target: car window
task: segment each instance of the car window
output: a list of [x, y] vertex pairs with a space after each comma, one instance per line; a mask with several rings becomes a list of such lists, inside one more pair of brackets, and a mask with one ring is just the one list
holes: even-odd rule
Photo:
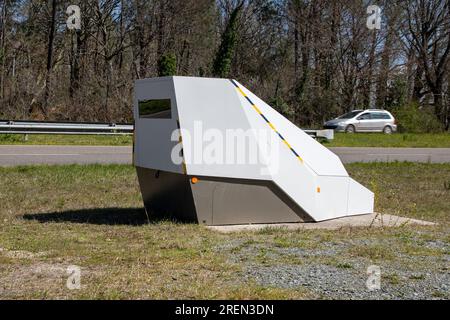
[[372, 113], [371, 117], [373, 118], [371, 119], [382, 119], [382, 114], [380, 113]]
[[351, 119], [353, 118], [361, 112], [362, 111], [352, 111], [350, 112], [345, 114], [337, 118], [340, 119]]
[[386, 113], [372, 113], [372, 119], [391, 119], [390, 116]]
[[363, 114], [356, 119], [358, 120], [370, 120], [371, 118], [371, 114], [369, 113], [365, 113]]

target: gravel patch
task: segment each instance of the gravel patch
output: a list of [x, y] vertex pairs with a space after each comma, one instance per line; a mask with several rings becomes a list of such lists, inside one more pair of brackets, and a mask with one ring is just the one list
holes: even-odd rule
[[[348, 254], [349, 250], [354, 246], [364, 247], [369, 246], [393, 246], [389, 239], [352, 239], [348, 241], [323, 242], [317, 248], [289, 247], [278, 247], [273, 243], [248, 243], [244, 241], [234, 241], [220, 247], [220, 252], [227, 255], [228, 261], [239, 264], [243, 267], [241, 276], [244, 281], [254, 282], [261, 286], [288, 289], [296, 289], [305, 288], [318, 298], [329, 299], [450, 299], [450, 271], [448, 267], [449, 255], [445, 254], [448, 250], [448, 245], [443, 241], [427, 241], [424, 246], [433, 250], [437, 249], [442, 251], [443, 255], [410, 255], [398, 252], [390, 259], [382, 259], [375, 263], [365, 256], [353, 256]], [[366, 283], [368, 279], [367, 268], [372, 265], [379, 265], [381, 272], [380, 288], [376, 290], [368, 290]]]
[[419, 275], [411, 273], [403, 273], [395, 276], [396, 284], [392, 284], [389, 276], [393, 274], [387, 272], [387, 279], [384, 278], [382, 268], [382, 276], [379, 290], [369, 290], [366, 285], [368, 277], [362, 270], [348, 269], [343, 269], [321, 264], [317, 265], [281, 265], [264, 267], [258, 266], [248, 267], [245, 272], [245, 279], [256, 281], [259, 285], [266, 286], [293, 289], [300, 287], [306, 288], [321, 298], [330, 299], [429, 299], [437, 298], [448, 299], [449, 295], [449, 290], [450, 276], [448, 273]]

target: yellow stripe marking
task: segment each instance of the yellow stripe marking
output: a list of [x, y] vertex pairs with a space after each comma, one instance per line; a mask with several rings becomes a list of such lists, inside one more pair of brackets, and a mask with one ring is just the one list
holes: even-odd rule
[[262, 113], [259, 108], [255, 105], [253, 105], [253, 107], [259, 114], [263, 114]]
[[237, 87], [237, 89], [245, 98], [247, 96], [240, 87]]
[[[261, 115], [262, 115], [262, 113], [260, 109], [255, 105], [253, 103], [252, 107], [256, 110], [255, 111]], [[248, 97], [247, 96], [240, 87], [237, 86], [236, 88], [244, 97]], [[268, 122], [269, 125], [274, 131], [278, 133], [278, 132], [272, 123]], [[283, 141], [287, 146], [289, 149], [293, 149], [292, 148], [289, 143], [285, 140], [283, 138]], [[298, 158], [301, 162], [303, 165], [304, 161], [301, 156], [299, 156]], [[318, 188], [318, 192], [320, 193], [320, 188]]]

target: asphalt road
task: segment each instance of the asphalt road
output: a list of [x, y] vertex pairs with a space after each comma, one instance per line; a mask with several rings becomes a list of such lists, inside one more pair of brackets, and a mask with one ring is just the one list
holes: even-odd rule
[[132, 163], [132, 148], [127, 146], [122, 147], [110, 146], [40, 146], [4, 145], [0, 147], [0, 166], [28, 165], [35, 164], [90, 164], [94, 163], [107, 164], [115, 163], [124, 164]]
[[[122, 147], [112, 146], [44, 146], [0, 145], [0, 166], [28, 165], [35, 164], [89, 164], [93, 163], [110, 164], [112, 163], [125, 164], [131, 163], [132, 159], [131, 153], [133, 148], [126, 146]], [[361, 162], [372, 162], [376, 161], [380, 162], [403, 161], [419, 162], [442, 163], [450, 163], [450, 148], [345, 148], [331, 148], [331, 150], [339, 156], [344, 163]]]

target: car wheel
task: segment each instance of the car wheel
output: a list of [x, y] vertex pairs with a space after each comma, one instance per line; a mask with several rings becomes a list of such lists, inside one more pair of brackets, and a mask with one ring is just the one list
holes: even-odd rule
[[348, 125], [346, 128], [345, 132], [348, 133], [355, 133], [355, 127], [352, 125]]
[[393, 131], [391, 127], [389, 126], [387, 126], [383, 129], [383, 133], [386, 134], [392, 134]]

